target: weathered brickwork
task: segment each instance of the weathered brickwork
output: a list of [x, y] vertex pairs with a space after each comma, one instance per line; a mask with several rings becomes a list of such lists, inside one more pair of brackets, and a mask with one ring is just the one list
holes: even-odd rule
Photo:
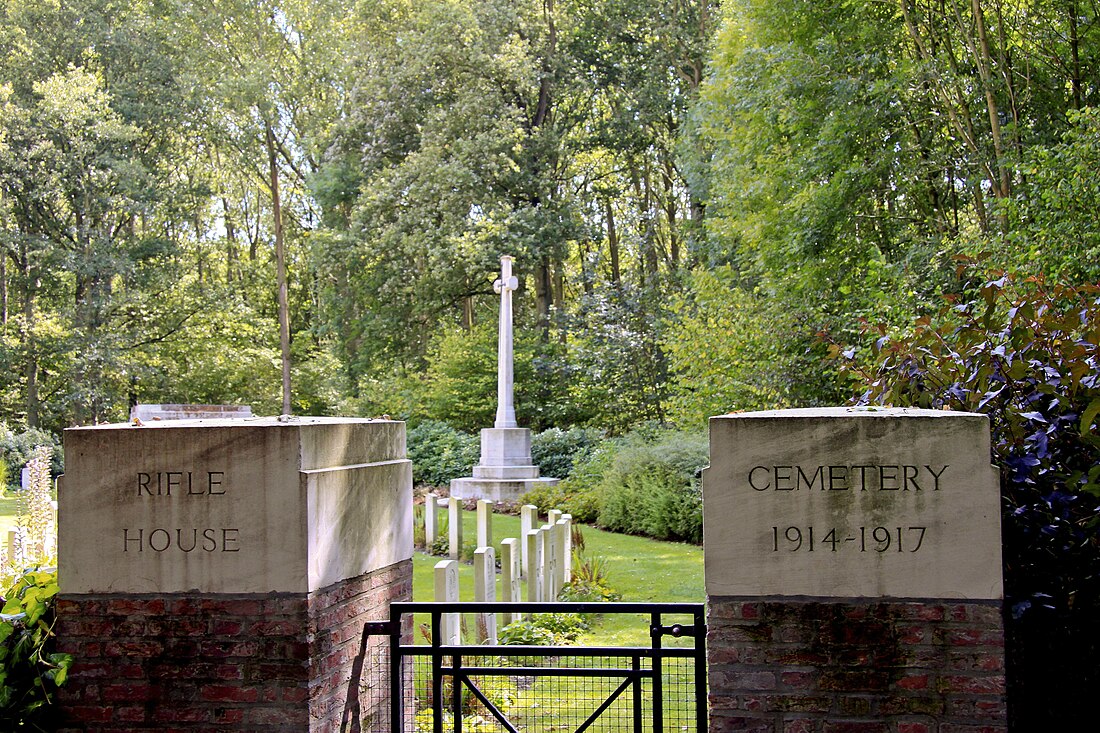
[[67, 596], [59, 599], [57, 631], [60, 649], [75, 656], [69, 682], [58, 695], [58, 703], [66, 716], [66, 732], [200, 731], [313, 732], [340, 730], [343, 719], [352, 731], [370, 712], [371, 701], [360, 692], [366, 674], [362, 631], [365, 620], [386, 620], [390, 601], [411, 599], [411, 561], [405, 561], [310, 594], [235, 595], [191, 594]]
[[710, 732], [751, 731], [762, 733], [1004, 733], [1006, 725], [1003, 621], [995, 604], [930, 602], [848, 602], [843, 604], [805, 601], [765, 601], [710, 597], [708, 611], [709, 700], [711, 711]]
[[[381, 686], [377, 667], [389, 640], [386, 636], [364, 637], [363, 626], [366, 620], [388, 620], [390, 602], [412, 600], [412, 567], [411, 560], [357, 579], [336, 584], [313, 595], [309, 601], [309, 635], [311, 642], [310, 675], [310, 697], [311, 731], [372, 731], [371, 722], [388, 714], [387, 698], [377, 693], [386, 686]], [[410, 639], [411, 619], [405, 634]], [[375, 689], [367, 688], [371, 682]]]

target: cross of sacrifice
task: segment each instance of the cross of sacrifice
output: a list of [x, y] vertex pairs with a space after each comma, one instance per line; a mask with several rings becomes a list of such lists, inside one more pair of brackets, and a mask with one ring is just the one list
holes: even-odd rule
[[494, 282], [494, 291], [501, 295], [498, 346], [498, 406], [494, 428], [513, 428], [517, 426], [513, 401], [513, 345], [511, 293], [518, 288], [518, 279], [512, 275], [512, 258], [508, 256], [501, 256], [501, 277]]

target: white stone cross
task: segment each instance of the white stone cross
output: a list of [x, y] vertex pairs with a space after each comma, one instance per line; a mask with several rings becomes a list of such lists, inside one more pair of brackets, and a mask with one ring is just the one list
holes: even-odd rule
[[513, 356], [512, 292], [518, 288], [518, 279], [512, 275], [512, 258], [508, 256], [501, 256], [501, 277], [494, 282], [494, 291], [501, 295], [501, 304], [499, 324], [498, 351], [498, 405], [494, 428], [517, 428], [513, 398], [514, 379]]

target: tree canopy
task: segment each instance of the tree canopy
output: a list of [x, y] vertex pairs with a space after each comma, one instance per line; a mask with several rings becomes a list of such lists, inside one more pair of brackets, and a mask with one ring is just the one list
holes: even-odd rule
[[467, 424], [492, 395], [491, 333], [497, 306], [491, 287], [502, 253], [517, 258], [521, 421], [534, 427], [593, 425], [619, 432], [648, 420], [699, 426], [706, 415], [734, 409], [843, 402], [851, 393], [817, 333], [858, 342], [861, 320], [899, 326], [932, 309], [940, 293], [956, 291], [955, 257], [982, 257], [988, 265], [1075, 285], [1097, 280], [1096, 192], [1090, 174], [1098, 159], [1097, 6], [1089, 1], [982, 0], [810, 3], [799, 0], [635, 2], [620, 0], [360, 0], [309, 0], [248, 2], [4, 0], [0, 7], [0, 361], [0, 418], [45, 428], [123, 418], [134, 401], [246, 402], [259, 412], [281, 411], [286, 373], [291, 412], [382, 414]]

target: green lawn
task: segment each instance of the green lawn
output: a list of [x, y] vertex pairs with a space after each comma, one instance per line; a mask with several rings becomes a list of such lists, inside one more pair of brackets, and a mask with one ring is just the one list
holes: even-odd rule
[[[628, 602], [702, 602], [704, 598], [702, 549], [696, 546], [658, 541], [606, 532], [582, 525], [587, 555], [601, 556], [607, 563], [610, 584]], [[619, 678], [541, 678], [524, 690], [514, 686], [519, 678], [502, 677], [479, 677], [475, 683], [498, 703], [503, 699], [488, 691], [511, 690], [514, 696], [506, 711], [511, 722], [521, 730], [574, 730], [606, 697]], [[586, 646], [649, 646], [649, 617], [641, 614], [616, 614], [596, 619], [591, 631], [578, 638], [575, 644]], [[416, 601], [433, 601], [433, 567], [444, 558], [415, 553], [413, 594]], [[672, 694], [665, 697], [666, 730], [680, 730], [694, 715], [692, 695]], [[624, 697], [589, 729], [596, 733], [622, 730], [630, 707]], [[499, 558], [500, 540], [519, 536], [519, 517], [493, 516], [493, 538]], [[664, 676], [666, 690], [681, 689], [693, 680], [689, 668], [670, 660]], [[431, 717], [428, 707], [426, 671], [422, 667], [417, 679], [421, 727], [425, 729]], [[473, 566], [463, 563], [460, 567], [460, 600], [473, 600]], [[476, 517], [474, 512], [464, 512], [464, 538], [474, 538]], [[690, 640], [664, 637], [664, 646], [690, 645]], [[567, 666], [584, 660], [563, 654], [555, 663]], [[418, 628], [426, 618], [416, 618], [416, 643], [427, 643]], [[664, 624], [692, 621], [688, 617], [662, 618]], [[503, 659], [487, 657], [480, 664], [503, 665]], [[475, 708], [466, 715], [488, 714]], [[467, 658], [468, 665], [480, 663]]]
[[[704, 598], [702, 548], [694, 545], [665, 542], [608, 532], [582, 525], [587, 555], [602, 557], [608, 564], [610, 585], [621, 594], [624, 602], [702, 602]], [[604, 617], [602, 624], [578, 641], [585, 644], [616, 645], [648, 644], [647, 621], [639, 616]], [[433, 601], [433, 570], [436, 563], [444, 559], [417, 552], [414, 558], [413, 600]], [[509, 537], [520, 537], [520, 517], [502, 515], [493, 515], [493, 541], [498, 559], [500, 555], [500, 541]], [[462, 563], [459, 570], [461, 600], [473, 600], [473, 565]], [[476, 516], [474, 512], [463, 512], [464, 540], [476, 538]]]
[[6, 543], [8, 531], [15, 528], [19, 500], [16, 498], [10, 498], [4, 495], [0, 495], [0, 540]]

